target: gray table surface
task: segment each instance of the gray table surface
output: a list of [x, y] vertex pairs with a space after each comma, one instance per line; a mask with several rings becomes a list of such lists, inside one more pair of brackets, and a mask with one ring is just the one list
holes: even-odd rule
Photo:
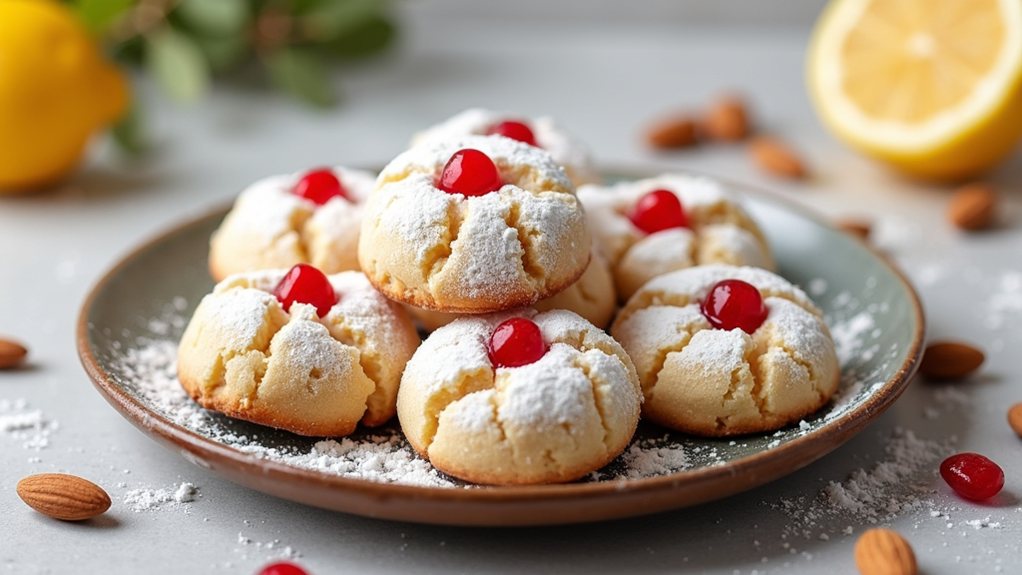
[[[908, 479], [933, 488], [921, 496], [927, 503], [887, 521], [911, 540], [925, 573], [1021, 572], [1022, 445], [1003, 420], [1006, 406], [1022, 399], [1017, 351], [1022, 343], [1022, 310], [1011, 297], [1022, 289], [1022, 163], [1018, 156], [990, 177], [1006, 193], [1001, 227], [968, 237], [950, 228], [944, 217], [947, 189], [906, 182], [848, 151], [824, 132], [810, 109], [801, 80], [807, 25], [692, 27], [674, 16], [661, 23], [501, 19], [498, 34], [484, 15], [431, 10], [429, 4], [407, 5], [402, 45], [387, 57], [340, 71], [344, 105], [325, 113], [304, 109], [277, 95], [222, 86], [198, 107], [171, 105], [146, 85], [140, 87], [158, 149], [150, 159], [130, 163], [100, 144], [72, 182], [49, 194], [0, 200], [0, 332], [19, 338], [32, 348], [29, 368], [0, 375], [0, 401], [22, 399], [56, 426], [43, 449], [29, 449], [11, 433], [0, 434], [0, 573], [103, 572], [252, 572], [288, 547], [313, 573], [638, 572], [775, 573], [853, 572], [852, 544], [869, 522], [850, 515], [800, 535], [798, 521], [776, 508], [783, 500], [818, 498], [826, 485], [880, 462], [894, 428], [907, 428], [920, 437], [987, 454], [1005, 467], [1005, 495], [987, 506], [965, 503], [952, 496], [929, 465]], [[772, 484], [717, 503], [638, 519], [583, 526], [504, 530], [447, 528], [384, 522], [303, 507], [236, 486], [186, 462], [136, 431], [92, 389], [74, 353], [73, 328], [83, 295], [101, 273], [132, 246], [170, 224], [231, 197], [256, 177], [322, 164], [379, 165], [403, 149], [411, 132], [472, 104], [554, 116], [589, 143], [602, 163], [694, 169], [763, 186], [831, 215], [863, 215], [876, 220], [877, 241], [915, 278], [928, 313], [929, 337], [972, 340], [989, 353], [982, 375], [954, 390], [915, 383], [895, 406], [859, 436], [819, 462]], [[755, 171], [740, 148], [714, 147], [673, 155], [654, 155], [642, 148], [639, 130], [656, 111], [699, 106], [727, 87], [749, 93], [759, 124], [784, 135], [804, 151], [815, 169], [811, 182], [792, 184], [773, 180]], [[54, 522], [25, 508], [13, 488], [22, 475], [65, 470], [91, 478], [109, 488], [115, 504], [104, 521], [82, 525]], [[136, 513], [121, 502], [128, 489], [172, 488], [184, 480], [199, 486], [201, 498], [188, 505]], [[996, 525], [976, 529], [965, 522], [988, 517]], [[932, 517], [931, 507], [947, 510], [949, 516]], [[847, 523], [852, 535], [833, 532]]]

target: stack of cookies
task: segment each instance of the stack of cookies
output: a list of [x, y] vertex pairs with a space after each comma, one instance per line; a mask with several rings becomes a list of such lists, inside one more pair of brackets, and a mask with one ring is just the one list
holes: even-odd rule
[[529, 120], [473, 108], [423, 132], [376, 176], [344, 167], [264, 179], [243, 192], [211, 242], [210, 271], [220, 283], [202, 300], [181, 341], [178, 366], [180, 383], [204, 408], [304, 435], [339, 436], [386, 423], [396, 414], [408, 443], [439, 470], [468, 482], [492, 484], [539, 484], [575, 480], [613, 461], [628, 445], [641, 418], [680, 432], [715, 437], [771, 431], [790, 424], [823, 406], [836, 390], [839, 372], [834, 346], [818, 309], [802, 291], [768, 270], [774, 265], [764, 235], [734, 197], [713, 180], [677, 175], [600, 186], [585, 149], [547, 118]]

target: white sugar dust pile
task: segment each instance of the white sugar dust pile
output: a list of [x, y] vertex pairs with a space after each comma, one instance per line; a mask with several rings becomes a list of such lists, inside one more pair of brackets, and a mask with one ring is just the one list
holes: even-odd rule
[[49, 446], [50, 435], [60, 427], [57, 422], [46, 418], [40, 410], [31, 408], [25, 399], [0, 399], [0, 433], [15, 441], [20, 442], [24, 449], [37, 452]]
[[148, 511], [153, 511], [169, 507], [178, 508], [195, 501], [198, 496], [198, 488], [191, 483], [184, 482], [173, 488], [163, 489], [151, 489], [145, 488], [128, 491], [124, 496], [123, 501], [128, 508], [137, 513]]

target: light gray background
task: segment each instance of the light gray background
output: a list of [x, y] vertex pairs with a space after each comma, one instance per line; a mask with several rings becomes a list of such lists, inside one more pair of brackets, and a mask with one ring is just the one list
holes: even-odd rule
[[[1022, 564], [1022, 517], [1017, 504], [1022, 485], [1019, 441], [1003, 421], [1006, 407], [1022, 398], [1017, 352], [1022, 342], [1022, 308], [1004, 311], [1000, 328], [990, 325], [991, 296], [1011, 270], [1022, 271], [1022, 162], [1018, 156], [990, 178], [1006, 193], [1001, 229], [967, 237], [945, 223], [946, 188], [908, 183], [850, 152], [826, 134], [815, 119], [803, 89], [803, 57], [817, 1], [699, 3], [643, 2], [590, 7], [589, 2], [508, 4], [503, 7], [439, 0], [404, 5], [402, 46], [384, 58], [339, 71], [346, 101], [331, 112], [308, 111], [275, 94], [221, 87], [198, 107], [177, 107], [141, 85], [158, 151], [149, 160], [128, 162], [101, 145], [73, 182], [49, 194], [0, 200], [0, 332], [25, 341], [32, 351], [30, 368], [0, 375], [0, 399], [23, 398], [60, 426], [39, 453], [0, 433], [0, 572], [250, 573], [291, 545], [312, 573], [641, 572], [784, 573], [853, 572], [852, 543], [866, 523], [849, 517], [855, 535], [810, 540], [783, 538], [788, 516], [770, 507], [784, 498], [817, 497], [823, 487], [883, 458], [884, 439], [899, 425], [926, 439], [946, 441], [957, 433], [956, 449], [982, 451], [1001, 463], [1007, 473], [1006, 494], [990, 507], [957, 501], [930, 468], [915, 478], [936, 490], [924, 497], [953, 510], [952, 518], [931, 518], [925, 509], [896, 517], [892, 524], [913, 542], [925, 573], [1017, 572]], [[255, 177], [329, 163], [379, 165], [403, 149], [411, 132], [473, 104], [554, 116], [589, 143], [602, 162], [695, 169], [761, 185], [831, 215], [867, 215], [877, 220], [877, 240], [919, 281], [932, 337], [974, 341], [989, 353], [981, 376], [961, 387], [961, 397], [948, 406], [946, 389], [915, 383], [897, 405], [853, 441], [816, 464], [766, 487], [717, 503], [650, 517], [587, 526], [505, 530], [440, 528], [368, 520], [291, 504], [224, 482], [157, 446], [116, 414], [90, 386], [74, 354], [73, 327], [85, 291], [109, 265], [138, 242], [181, 219], [230, 198]], [[644, 151], [639, 134], [655, 112], [699, 107], [724, 88], [748, 92], [759, 123], [794, 142], [813, 164], [815, 179], [802, 185], [775, 181], [755, 171], [739, 147], [714, 147], [666, 156]], [[79, 525], [54, 522], [27, 509], [13, 491], [19, 477], [43, 471], [68, 471], [91, 478], [109, 489], [115, 503], [104, 522]], [[120, 501], [129, 488], [171, 488], [183, 480], [200, 486], [201, 499], [185, 508], [135, 514]], [[962, 522], [988, 516], [1001, 527], [975, 530]], [[939, 418], [924, 418], [925, 406], [940, 405]]]

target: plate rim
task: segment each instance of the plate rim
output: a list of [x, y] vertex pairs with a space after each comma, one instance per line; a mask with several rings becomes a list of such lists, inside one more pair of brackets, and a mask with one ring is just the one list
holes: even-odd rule
[[[524, 486], [474, 486], [470, 489], [386, 483], [325, 473], [255, 456], [211, 439], [175, 423], [131, 396], [102, 367], [89, 342], [89, 316], [99, 295], [123, 269], [160, 243], [207, 219], [225, 214], [235, 202], [231, 199], [214, 205], [163, 228], [121, 254], [90, 288], [80, 307], [75, 339], [79, 358], [93, 386], [119, 413], [144, 432], [155, 433], [162, 442], [183, 447], [200, 458], [185, 458], [205, 468], [213, 467], [202, 459], [226, 460], [241, 469], [249, 468], [264, 476], [307, 482], [360, 495], [407, 500], [433, 500], [448, 503], [518, 503], [591, 498], [626, 493], [634, 495], [708, 485], [720, 479], [746, 475], [754, 478], [748, 485], [699, 500], [707, 503], [778, 479], [821, 458], [841, 445], [890, 407], [907, 387], [921, 360], [926, 320], [918, 294], [903, 272], [884, 254], [864, 243], [859, 244], [898, 280], [910, 303], [915, 326], [909, 350], [898, 370], [860, 405], [826, 423], [815, 431], [796, 437], [777, 446], [746, 455], [723, 464], [647, 478]], [[688, 170], [603, 164], [600, 174], [640, 178], [667, 171], [711, 178], [742, 195], [748, 195], [792, 212], [828, 229], [839, 231], [829, 222], [811, 209], [760, 187]], [[796, 462], [795, 466], [784, 472], [755, 473], [783, 461]], [[501, 521], [447, 521], [439, 517], [432, 523], [451, 523], [464, 525], [509, 524]], [[560, 522], [555, 518], [518, 524], [546, 524]], [[611, 514], [604, 518], [642, 514], [646, 511]], [[294, 500], [299, 499], [247, 485], [251, 488]], [[685, 502], [671, 506], [663, 506], [663, 510], [685, 506]], [[823, 445], [823, 449], [805, 449], [814, 445]], [[804, 452], [813, 452], [809, 458], [799, 456]], [[331, 507], [300, 500], [321, 507]]]

